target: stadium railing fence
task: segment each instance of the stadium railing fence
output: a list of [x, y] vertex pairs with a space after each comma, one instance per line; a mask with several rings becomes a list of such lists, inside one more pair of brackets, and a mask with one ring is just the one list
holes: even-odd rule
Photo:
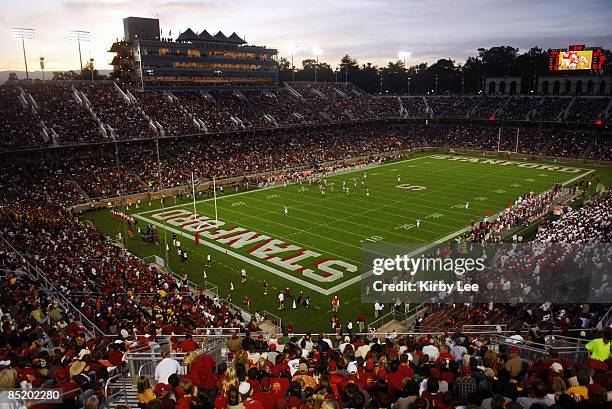
[[24, 272], [52, 293], [54, 297], [66, 313], [73, 316], [93, 335], [108, 336], [99, 327], [90, 320], [48, 280], [46, 276], [36, 264], [32, 264], [23, 254], [14, 248], [11, 244], [4, 236], [0, 235], [0, 240], [10, 251], [16, 255], [22, 260]]

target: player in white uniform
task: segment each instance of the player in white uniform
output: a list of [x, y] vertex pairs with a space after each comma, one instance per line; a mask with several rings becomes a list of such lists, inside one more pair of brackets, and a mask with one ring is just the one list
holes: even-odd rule
[[399, 174], [397, 177], [397, 183], [400, 183], [401, 177]]
[[469, 207], [469, 201], [466, 201], [465, 208], [466, 209], [470, 208]]
[[241, 270], [241, 283], [243, 283], [247, 281], [247, 274], [245, 269], [243, 267]]
[[366, 188], [366, 197], [369, 198], [370, 194], [369, 188]]
[[420, 228], [421, 221], [420, 219], [416, 219], [416, 224], [417, 228]]
[[288, 214], [288, 208], [285, 204], [283, 207], [284, 215], [287, 216]]

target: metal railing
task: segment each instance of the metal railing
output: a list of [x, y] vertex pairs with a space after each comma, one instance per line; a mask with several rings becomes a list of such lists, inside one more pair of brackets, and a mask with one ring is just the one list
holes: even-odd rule
[[65, 310], [78, 318], [78, 320], [87, 330], [96, 335], [107, 336], [101, 329], [82, 313], [80, 309], [75, 306], [68, 298], [64, 296], [37, 266], [30, 263], [26, 257], [21, 252], [14, 248], [6, 238], [0, 235], [0, 239], [3, 245], [7, 247], [23, 261], [26, 272], [40, 284], [52, 293]]
[[489, 333], [493, 334], [500, 333], [507, 333], [507, 324], [466, 324], [461, 326], [461, 332], [468, 334], [471, 333], [481, 333], [485, 334]]
[[609, 327], [612, 323], [612, 305], [600, 320], [595, 328], [599, 331], [601, 331], [605, 328]]
[[[126, 382], [126, 374], [121, 373], [108, 378], [108, 379], [105, 383], [104, 389], [105, 403], [105, 407], [108, 408], [110, 403], [114, 401], [118, 397], [122, 396], [125, 403], [129, 408], [129, 405], [127, 391], [128, 384]], [[121, 388], [115, 391], [111, 391], [111, 383], [121, 377], [122, 383]]]
[[538, 357], [545, 361], [549, 359], [553, 349], [559, 358], [571, 361], [580, 365], [584, 368], [588, 367], [588, 352], [584, 346], [584, 340], [570, 337], [554, 336], [547, 339], [545, 344], [528, 341], [519, 341], [509, 338], [502, 334], [490, 334], [491, 345], [498, 350], [501, 345], [507, 348], [513, 347], [517, 348], [521, 357], [531, 363]]
[[270, 311], [264, 310], [259, 313], [262, 316], [263, 320], [267, 321], [277, 328], [279, 332], [281, 331], [282, 327], [282, 319], [278, 316], [269, 312]]
[[[153, 380], [155, 372], [155, 368], [163, 358], [161, 350], [169, 345], [163, 344], [155, 344], [146, 346], [136, 351], [127, 352], [124, 357], [130, 378], [131, 384], [135, 386], [140, 376], [145, 376]], [[226, 343], [226, 337], [222, 336], [198, 335], [192, 338], [200, 344], [200, 348], [194, 351], [197, 355], [208, 354], [212, 356], [218, 363], [222, 358], [222, 350]], [[173, 351], [170, 354], [170, 358], [178, 361], [181, 367], [180, 374], [187, 374], [187, 364], [184, 359], [189, 353]]]

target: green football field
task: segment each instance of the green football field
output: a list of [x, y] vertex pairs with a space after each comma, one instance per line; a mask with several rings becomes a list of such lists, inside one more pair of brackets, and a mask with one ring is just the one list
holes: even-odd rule
[[[243, 296], [250, 295], [252, 312], [266, 310], [281, 317], [284, 324], [292, 322], [298, 331], [331, 331], [331, 298], [337, 294], [342, 302], [338, 316], [342, 323], [355, 319], [363, 311], [372, 320], [372, 306], [360, 303], [360, 273], [361, 248], [364, 243], [430, 243], [448, 241], [465, 229], [472, 220], [480, 220], [489, 212], [494, 215], [527, 191], [542, 192], [559, 183], [571, 183], [594, 175], [595, 169], [576, 165], [548, 164], [430, 153], [415, 155], [405, 160], [328, 176], [324, 180], [325, 195], [321, 194], [321, 184], [305, 182], [217, 196], [217, 219], [213, 198], [198, 198], [195, 205], [189, 200], [175, 205], [167, 201], [163, 211], [158, 203], [129, 210], [142, 229], [147, 223], [156, 226], [162, 245], [143, 243], [137, 234], [127, 238], [125, 224], [111, 217], [108, 210], [85, 213], [84, 217], [93, 221], [100, 230], [113, 237], [121, 231], [128, 249], [142, 257], [153, 255], [165, 257], [163, 228], [170, 247], [168, 254], [174, 272], [188, 271], [191, 281], [203, 284], [206, 270], [206, 280], [217, 286], [221, 297], [230, 297], [235, 304], [242, 306]], [[290, 299], [283, 311], [277, 309], [277, 294], [289, 285], [296, 296], [301, 290], [312, 302], [310, 310], [300, 306], [294, 310]], [[182, 262], [172, 244], [173, 234], [189, 254], [187, 262]], [[240, 271], [243, 267], [247, 272], [247, 283], [241, 283]], [[206, 256], [211, 254], [212, 266], [206, 268]], [[269, 285], [267, 296], [263, 290], [264, 279]]]

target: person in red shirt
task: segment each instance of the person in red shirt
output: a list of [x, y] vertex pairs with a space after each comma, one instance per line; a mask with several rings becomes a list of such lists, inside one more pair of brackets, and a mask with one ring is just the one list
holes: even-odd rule
[[259, 380], [258, 382], [257, 377], [258, 371], [256, 367], [252, 367], [248, 370], [247, 374], [247, 378], [246, 380], [250, 385], [253, 392], [253, 393], [258, 392], [260, 389]]
[[194, 351], [198, 349], [198, 346], [196, 342], [192, 339], [192, 335], [190, 334], [186, 334], [185, 339], [180, 345], [180, 351], [186, 353]]
[[183, 379], [181, 382], [180, 387], [183, 393], [183, 397], [177, 400], [176, 404], [175, 409], [190, 409], [192, 401], [196, 401], [197, 391], [197, 386], [193, 385], [191, 381], [187, 379]]
[[332, 385], [335, 385], [336, 389], [340, 391], [342, 384], [344, 380], [344, 376], [341, 375], [337, 373], [337, 362], [333, 360], [332, 360], [328, 362], [328, 370], [330, 378]]
[[214, 372], [214, 368], [216, 367], [216, 363], [210, 355], [206, 354], [198, 356], [193, 352], [192, 352], [184, 359], [190, 367], [189, 375], [191, 380], [195, 386], [200, 387], [207, 390], [211, 390], [216, 388], [217, 381]]
[[[173, 390], [172, 385], [159, 383], [154, 387], [154, 392], [156, 396], [162, 403], [163, 409], [170, 409], [175, 408], [175, 401], [168, 396], [168, 392]], [[179, 399], [181, 398], [177, 398], [177, 400]]]
[[359, 329], [359, 332], [363, 332], [365, 327], [366, 318], [364, 314], [363, 313], [358, 317], [357, 321]]
[[443, 406], [442, 393], [439, 392], [439, 385], [438, 380], [434, 377], [429, 377], [427, 384], [427, 389], [423, 392], [421, 396], [429, 402], [429, 406], [434, 408], [438, 408]]
[[370, 390], [374, 388], [376, 384], [376, 380], [375, 363], [372, 359], [368, 359], [365, 364], [365, 366], [359, 374], [359, 377], [361, 385], [360, 385], [363, 389]]
[[260, 380], [260, 391], [254, 393], [253, 398], [257, 401], [261, 402], [263, 409], [274, 409], [276, 402], [283, 396], [279, 394], [272, 391], [272, 386], [270, 378], [265, 377]]
[[271, 387], [272, 392], [280, 396], [285, 396], [287, 389], [288, 391], [289, 385], [289, 380], [286, 378], [277, 377], [279, 378], [272, 378], [270, 379]]
[[403, 387], [403, 382], [404, 378], [398, 370], [400, 365], [396, 361], [392, 361], [389, 365], [390, 372], [387, 373], [385, 378], [387, 382], [388, 386], [389, 394], [392, 395], [397, 391], [401, 391]]
[[284, 355], [282, 354], [278, 354], [275, 360], [275, 364], [271, 370], [271, 374], [275, 377], [280, 377], [281, 373], [288, 370], [288, 366], [286, 362], [284, 360]]
[[403, 379], [407, 378], [411, 378], [414, 374], [414, 370], [410, 367], [408, 354], [402, 354], [400, 357], [400, 364], [398, 368], [398, 372], [402, 378]]
[[55, 369], [56, 384], [56, 388], [61, 390], [64, 394], [63, 396], [63, 400], [68, 403], [69, 401], [76, 400], [77, 398], [76, 392], [68, 394], [65, 393], [72, 391], [79, 389], [79, 385], [75, 382], [69, 377], [69, 371], [66, 369]]
[[111, 350], [108, 354], [108, 359], [110, 363], [114, 366], [116, 366], [119, 370], [123, 369], [124, 362], [123, 361], [123, 352], [120, 351], [120, 344], [124, 343], [121, 341], [116, 342], [112, 344], [111, 345]]

